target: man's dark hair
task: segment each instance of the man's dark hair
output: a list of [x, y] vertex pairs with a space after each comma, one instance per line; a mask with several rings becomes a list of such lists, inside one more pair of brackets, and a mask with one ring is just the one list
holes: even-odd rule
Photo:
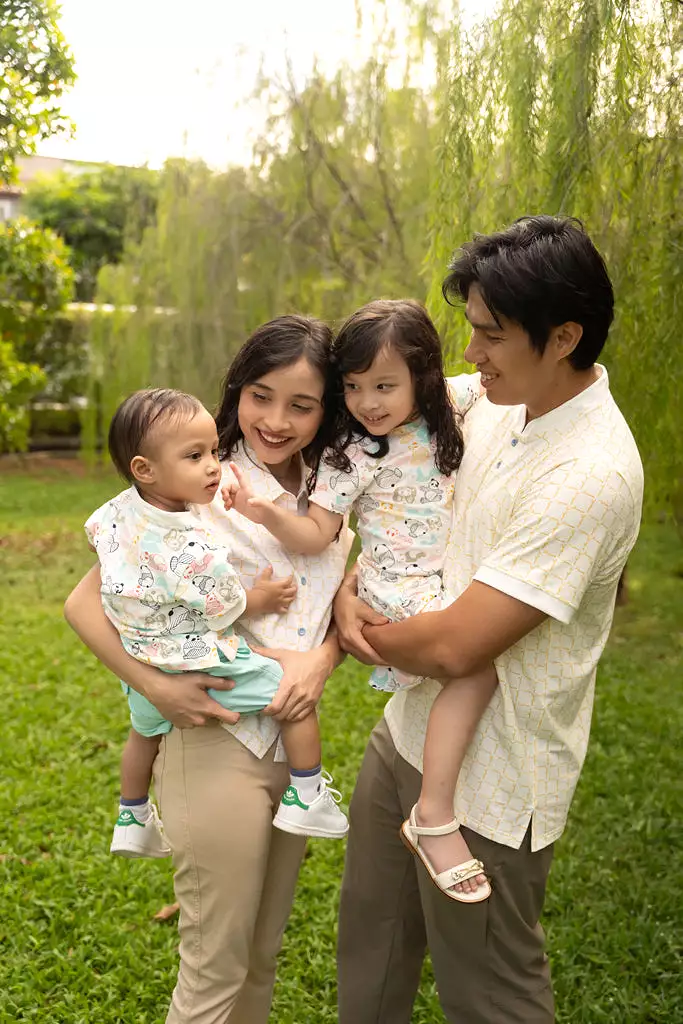
[[119, 405], [111, 421], [108, 437], [108, 446], [111, 459], [121, 476], [133, 484], [134, 479], [131, 469], [131, 461], [135, 456], [144, 454], [145, 442], [153, 428], [161, 422], [190, 420], [204, 408], [196, 397], [173, 389], [143, 389], [133, 393]]
[[529, 335], [531, 346], [540, 353], [544, 351], [552, 328], [571, 321], [583, 327], [582, 337], [568, 359], [574, 370], [586, 370], [594, 364], [604, 346], [613, 317], [614, 294], [604, 261], [580, 222], [575, 219], [540, 215], [520, 218], [505, 230], [488, 235], [477, 235], [456, 252], [442, 287], [444, 297], [451, 305], [453, 299], [466, 301], [472, 284], [478, 286], [484, 301], [496, 321], [502, 316], [520, 325]]

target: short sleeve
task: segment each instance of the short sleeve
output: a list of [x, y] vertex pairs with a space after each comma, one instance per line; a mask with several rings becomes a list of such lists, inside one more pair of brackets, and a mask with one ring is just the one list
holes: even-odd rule
[[99, 531], [99, 523], [98, 512], [94, 512], [88, 519], [84, 525], [84, 528], [88, 543], [91, 547], [96, 548], [96, 542], [97, 534]]
[[534, 607], [565, 624], [569, 623], [579, 607], [589, 584], [598, 577], [609, 581], [617, 578], [637, 535], [639, 514], [629, 487], [621, 474], [604, 466], [582, 467], [570, 462], [529, 483], [519, 497], [505, 533], [475, 573], [475, 579]]
[[218, 632], [231, 626], [243, 613], [246, 607], [246, 594], [233, 567], [226, 561], [226, 553], [224, 548], [206, 553], [198, 569], [180, 579], [173, 599], [199, 614], [211, 630]]
[[480, 396], [481, 387], [480, 378], [480, 373], [463, 373], [446, 379], [452, 401], [458, 413], [465, 415], [472, 407]]
[[363, 493], [372, 477], [367, 470], [368, 455], [359, 444], [353, 444], [345, 451], [351, 463], [349, 471], [341, 471], [330, 466], [323, 454], [317, 476], [315, 488], [309, 501], [329, 511], [342, 515], [346, 514], [351, 508], [355, 500]]

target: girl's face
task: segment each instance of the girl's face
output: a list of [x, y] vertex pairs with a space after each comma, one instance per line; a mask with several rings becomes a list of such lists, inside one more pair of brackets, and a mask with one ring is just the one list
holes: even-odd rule
[[416, 414], [415, 390], [411, 372], [403, 357], [391, 346], [387, 345], [381, 349], [368, 369], [361, 373], [351, 373], [344, 375], [344, 394], [346, 406], [350, 414], [372, 435], [384, 436], [400, 425], [414, 418]]
[[323, 420], [324, 379], [303, 355], [296, 363], [274, 370], [242, 388], [238, 406], [238, 422], [246, 442], [254, 451], [258, 459], [267, 466], [279, 466], [286, 462], [312, 442]]

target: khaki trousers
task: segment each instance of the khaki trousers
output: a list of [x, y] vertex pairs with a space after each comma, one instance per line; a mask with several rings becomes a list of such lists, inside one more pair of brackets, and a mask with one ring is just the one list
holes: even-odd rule
[[306, 841], [272, 828], [273, 815], [289, 779], [287, 764], [273, 762], [274, 747], [260, 760], [217, 723], [200, 728], [173, 731], [164, 737], [155, 766], [155, 783], [165, 829], [173, 851], [175, 896], [179, 903], [180, 967], [166, 1024], [266, 1024], [270, 1010], [277, 960]]
[[409, 1024], [425, 951], [429, 947], [441, 1005], [447, 1021], [453, 1024], [553, 1024], [554, 1009], [548, 962], [544, 952], [544, 936], [539, 921], [552, 854], [552, 846], [532, 854], [528, 833], [519, 851], [490, 841], [463, 827], [463, 834], [474, 856], [483, 860], [494, 890], [488, 901], [470, 905], [453, 902], [438, 890], [419, 861], [402, 845], [398, 832], [420, 793], [421, 775], [398, 754], [383, 719], [371, 736], [351, 804], [351, 824], [342, 889], [338, 940], [339, 1024]]

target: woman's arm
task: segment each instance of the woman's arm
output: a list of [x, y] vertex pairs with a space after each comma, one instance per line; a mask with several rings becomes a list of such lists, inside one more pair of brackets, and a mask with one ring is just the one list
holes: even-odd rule
[[118, 633], [105, 614], [101, 603], [99, 566], [95, 565], [77, 585], [65, 602], [64, 615], [72, 629], [106, 667], [153, 703], [160, 713], [177, 727], [184, 728], [206, 724], [209, 719], [216, 718], [231, 724], [239, 720], [239, 715], [223, 708], [206, 693], [206, 687], [229, 690], [235, 685], [231, 681], [208, 676], [202, 673], [185, 673], [170, 675], [135, 659], [124, 650]]

